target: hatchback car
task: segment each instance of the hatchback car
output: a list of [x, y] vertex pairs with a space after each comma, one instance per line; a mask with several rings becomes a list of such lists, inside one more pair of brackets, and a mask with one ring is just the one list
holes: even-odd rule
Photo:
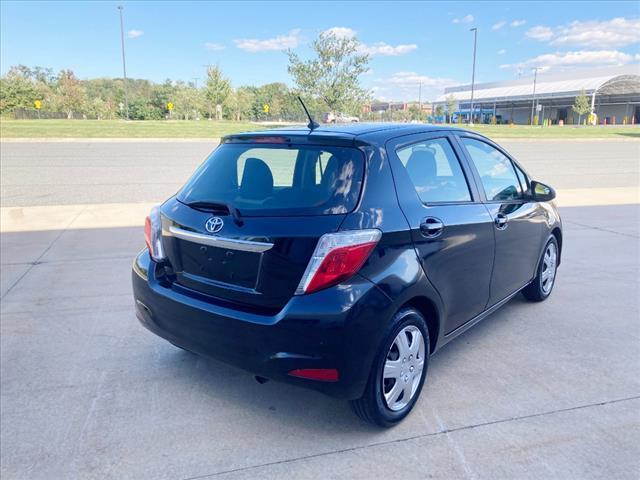
[[493, 312], [521, 291], [528, 300], [543, 301], [552, 293], [562, 249], [562, 228], [552, 188], [531, 179], [522, 166], [496, 143], [471, 131], [422, 125], [355, 124], [347, 126], [253, 132], [227, 136], [178, 193], [150, 212], [145, 225], [146, 248], [134, 261], [132, 278], [137, 317], [146, 328], [181, 348], [219, 359], [247, 370], [261, 379], [287, 381], [351, 401], [355, 412], [365, 420], [385, 427], [398, 423], [412, 410], [422, 390], [431, 354]]

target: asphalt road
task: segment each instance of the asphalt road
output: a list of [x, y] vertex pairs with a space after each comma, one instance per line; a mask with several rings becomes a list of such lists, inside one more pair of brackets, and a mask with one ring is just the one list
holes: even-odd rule
[[[53, 205], [98, 203], [160, 202], [173, 194], [215, 147], [216, 143], [196, 142], [110, 142], [10, 143], [0, 142], [0, 174], [2, 190], [0, 200], [3, 206]], [[503, 141], [503, 145], [522, 162], [532, 175], [555, 186], [559, 189], [624, 187], [637, 185], [640, 172], [640, 141]]]
[[397, 428], [382, 431], [361, 423], [344, 403], [301, 388], [270, 382], [261, 386], [243, 371], [181, 351], [144, 330], [134, 318], [130, 287], [130, 261], [143, 244], [137, 202], [156, 202], [173, 193], [213, 146], [202, 143], [1, 143], [2, 211], [1, 257], [2, 287], [0, 334], [0, 475], [1, 479], [83, 479], [326, 478], [633, 479], [640, 477], [640, 205], [611, 203], [601, 192], [639, 185], [640, 142], [508, 142], [504, 143], [535, 176], [557, 186], [560, 194], [578, 188], [589, 206], [562, 207], [565, 230], [565, 248], [555, 290], [547, 302], [532, 304], [519, 297], [441, 350], [432, 359], [427, 384], [413, 413]]

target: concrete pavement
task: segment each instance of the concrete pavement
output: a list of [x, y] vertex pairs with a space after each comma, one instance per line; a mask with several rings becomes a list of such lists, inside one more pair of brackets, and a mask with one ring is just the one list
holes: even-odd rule
[[[394, 429], [382, 431], [361, 423], [344, 403], [292, 386], [270, 382], [260, 386], [246, 372], [183, 352], [139, 327], [133, 313], [129, 276], [132, 257], [143, 245], [140, 221], [150, 204], [105, 204], [124, 191], [136, 190], [127, 202], [156, 202], [165, 194], [173, 174], [184, 179], [201, 159], [199, 147], [184, 151], [170, 144], [149, 152], [135, 144], [121, 148], [121, 163], [97, 176], [82, 152], [35, 150], [20, 146], [23, 172], [16, 176], [16, 160], [2, 144], [2, 287], [0, 347], [0, 475], [3, 479], [98, 478], [376, 478], [381, 477], [428, 478], [638, 478], [640, 474], [640, 224], [638, 203], [628, 204], [637, 188], [637, 146], [615, 153], [622, 159], [603, 172], [595, 159], [611, 146], [576, 146], [576, 152], [592, 150], [589, 161], [575, 162], [576, 178], [533, 145], [507, 145], [536, 176], [576, 195], [562, 210], [565, 227], [565, 251], [555, 291], [549, 301], [532, 305], [519, 297], [439, 352], [433, 359], [423, 394], [410, 418]], [[44, 165], [67, 184], [62, 189], [39, 176], [39, 164]], [[28, 180], [40, 179], [40, 200], [27, 201]], [[192, 152], [173, 165], [162, 152], [168, 147], [171, 152]], [[105, 155], [98, 145], [85, 146], [96, 163]], [[626, 192], [621, 199], [606, 192], [610, 190]], [[10, 183], [16, 196], [4, 195]], [[149, 169], [156, 161], [168, 168]], [[109, 189], [111, 171], [117, 180]], [[559, 152], [571, 158], [571, 149]]]

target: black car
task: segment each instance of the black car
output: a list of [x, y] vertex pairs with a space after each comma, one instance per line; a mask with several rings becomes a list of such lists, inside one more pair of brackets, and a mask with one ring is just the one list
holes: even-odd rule
[[358, 416], [382, 426], [390, 426], [402, 420], [413, 407], [423, 386], [431, 354], [520, 293], [534, 302], [546, 299], [552, 291], [562, 248], [562, 228], [552, 188], [533, 180], [505, 150], [487, 138], [469, 131], [424, 125], [356, 124], [347, 126], [261, 131], [227, 136], [178, 193], [150, 213], [145, 228], [147, 247], [134, 261], [132, 278], [137, 316], [145, 327], [181, 348], [225, 361], [254, 373], [259, 378], [286, 381], [350, 400]]

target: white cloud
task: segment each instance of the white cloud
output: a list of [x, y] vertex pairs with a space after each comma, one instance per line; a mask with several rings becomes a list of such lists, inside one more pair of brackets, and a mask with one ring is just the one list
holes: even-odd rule
[[470, 14], [467, 14], [467, 15], [461, 18], [455, 18], [451, 21], [455, 24], [464, 23], [470, 23], [474, 21], [474, 16]]
[[356, 31], [350, 28], [346, 27], [333, 27], [328, 29], [323, 32], [325, 34], [329, 34], [333, 35], [338, 38], [352, 38], [356, 36]]
[[128, 38], [134, 39], [137, 38], [141, 37], [144, 33], [142, 30], [138, 30], [132, 29], [127, 32]]
[[491, 26], [492, 30], [496, 31], [502, 28], [506, 25], [506, 21], [502, 21], [495, 23], [492, 27]]
[[610, 47], [622, 47], [640, 42], [640, 18], [625, 18], [621, 17], [605, 21], [577, 21], [555, 27], [537, 26], [526, 32], [527, 36], [536, 40], [547, 42], [556, 46], [576, 46], [605, 48]]
[[300, 29], [294, 29], [287, 34], [274, 37], [274, 38], [260, 40], [258, 39], [236, 39], [234, 42], [237, 48], [253, 53], [268, 51], [280, 51], [297, 47], [300, 41]]
[[498, 54], [499, 55], [503, 55], [507, 52], [506, 49], [501, 49], [497, 52]]
[[510, 24], [511, 27], [519, 27], [524, 25], [527, 23], [526, 20], [513, 20]]
[[525, 32], [526, 36], [535, 40], [542, 41], [547, 41], [551, 39], [554, 35], [552, 29], [548, 27], [544, 26], [536, 26]]
[[416, 44], [402, 44], [394, 46], [382, 42], [378, 42], [373, 44], [362, 44], [359, 49], [359, 53], [367, 54], [371, 56], [397, 56], [406, 54], [412, 52], [418, 48]]
[[204, 45], [205, 49], [211, 51], [220, 51], [226, 49], [225, 45], [224, 45], [217, 43], [206, 42]]
[[373, 86], [372, 91], [376, 99], [382, 100], [407, 101], [418, 100], [420, 87], [421, 83], [422, 100], [425, 101], [432, 99], [442, 94], [444, 87], [454, 84], [460, 83], [448, 78], [431, 77], [410, 71], [401, 71], [394, 74], [387, 78], [378, 78]]
[[517, 64], [509, 64], [499, 65], [502, 69], [516, 68], [525, 69], [528, 67], [540, 67], [546, 70], [553, 68], [556, 69], [561, 69], [569, 67], [592, 66], [601, 66], [624, 65], [632, 62], [637, 59], [632, 55], [615, 50], [597, 50], [593, 51], [583, 50], [584, 51], [562, 52], [558, 52], [540, 55]]

